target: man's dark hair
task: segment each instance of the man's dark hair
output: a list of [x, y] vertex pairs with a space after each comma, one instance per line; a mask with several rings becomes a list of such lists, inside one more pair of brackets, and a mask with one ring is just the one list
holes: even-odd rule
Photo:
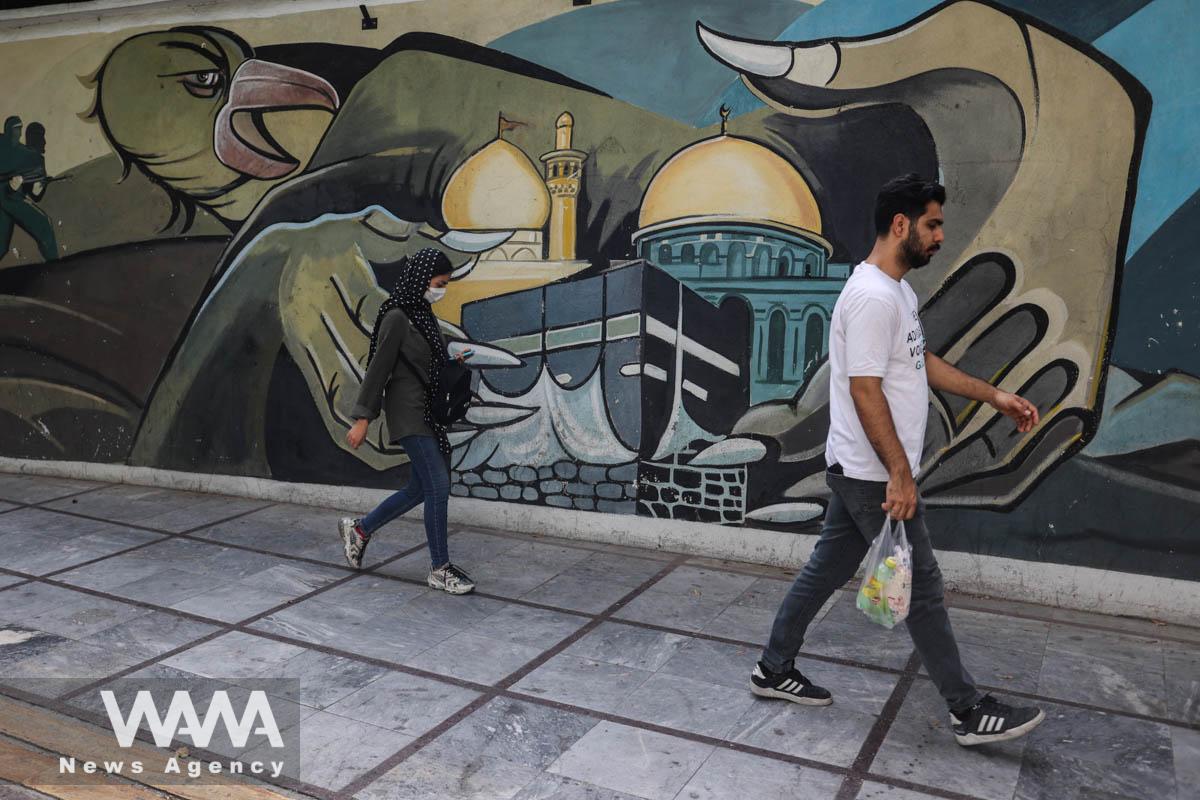
[[914, 173], [910, 173], [889, 180], [880, 190], [877, 196], [874, 212], [874, 219], [877, 236], [882, 236], [887, 233], [896, 214], [903, 214], [914, 222], [923, 214], [929, 202], [934, 201], [944, 205], [946, 197], [945, 188], [935, 181], [927, 180]]

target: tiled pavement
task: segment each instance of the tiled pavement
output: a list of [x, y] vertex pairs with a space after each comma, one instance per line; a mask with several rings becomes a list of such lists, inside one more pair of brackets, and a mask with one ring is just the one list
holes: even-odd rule
[[[98, 689], [133, 687], [264, 689], [296, 760], [276, 783], [291, 792], [326, 798], [500, 798], [576, 800], [782, 798], [855, 800], [945, 798], [1001, 800], [1193, 800], [1200, 797], [1200, 630], [1009, 602], [952, 596], [952, 618], [969, 667], [989, 689], [1042, 704], [1048, 720], [1027, 739], [988, 748], [960, 749], [949, 734], [944, 706], [922, 671], [905, 632], [879, 630], [854, 610], [850, 591], [837, 592], [812, 630], [801, 669], [836, 694], [832, 707], [812, 709], [752, 697], [747, 674], [788, 582], [782, 571], [656, 552], [453, 527], [450, 551], [480, 582], [480, 593], [456, 599], [425, 588], [424, 531], [415, 523], [396, 522], [371, 544], [363, 574], [345, 568], [333, 530], [337, 511], [120, 485], [0, 475], [0, 692], [96, 722]], [[267, 752], [213, 743], [213, 756], [254, 758]]]

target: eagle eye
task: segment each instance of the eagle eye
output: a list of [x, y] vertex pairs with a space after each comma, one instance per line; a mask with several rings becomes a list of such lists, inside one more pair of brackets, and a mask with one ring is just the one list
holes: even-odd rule
[[194, 96], [204, 98], [211, 98], [217, 95], [223, 85], [223, 76], [221, 72], [215, 69], [195, 72], [185, 75], [180, 81], [188, 92]]

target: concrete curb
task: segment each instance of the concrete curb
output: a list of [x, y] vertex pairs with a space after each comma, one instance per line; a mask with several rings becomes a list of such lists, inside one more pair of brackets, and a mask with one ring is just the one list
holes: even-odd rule
[[[796, 568], [809, 557], [817, 537], [763, 529], [722, 527], [717, 525], [451, 497], [449, 510], [454, 523], [581, 540], [680, 552], [698, 556]], [[1146, 617], [1193, 626], [1200, 617], [1200, 583], [1069, 565], [1036, 562], [950, 551], [937, 551], [947, 588], [958, 592], [1106, 614]], [[234, 496], [355, 511], [367, 511], [391, 492], [353, 487], [284, 482], [260, 478], [182, 472], [114, 464], [0, 458], [0, 472], [128, 484]], [[420, 518], [419, 508], [411, 515]]]

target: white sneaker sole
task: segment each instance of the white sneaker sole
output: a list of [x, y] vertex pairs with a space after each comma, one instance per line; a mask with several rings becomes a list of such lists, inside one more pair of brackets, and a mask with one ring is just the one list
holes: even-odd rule
[[351, 552], [352, 550], [351, 537], [356, 535], [351, 526], [347, 525], [344, 520], [340, 520], [338, 524], [339, 535], [343, 542], [343, 549], [344, 557], [350, 567], [357, 569], [361, 569], [361, 563], [357, 565], [353, 562]]
[[790, 693], [771, 688], [760, 687], [751, 682], [751, 692], [755, 695], [766, 698], [787, 700], [797, 704], [811, 706], [824, 706], [831, 705], [833, 701], [832, 698], [821, 699], [817, 698], [803, 697]]
[[471, 593], [475, 590], [475, 585], [461, 586], [454, 588], [449, 588], [444, 584], [436, 582], [432, 580], [427, 580], [427, 585], [431, 588], [445, 592], [452, 595], [463, 595]]
[[1036, 728], [1045, 718], [1044, 711], [1039, 710], [1038, 715], [1027, 723], [1000, 733], [992, 734], [969, 734], [961, 735], [955, 734], [955, 738], [958, 744], [965, 747], [1008, 741], [1024, 736]]

